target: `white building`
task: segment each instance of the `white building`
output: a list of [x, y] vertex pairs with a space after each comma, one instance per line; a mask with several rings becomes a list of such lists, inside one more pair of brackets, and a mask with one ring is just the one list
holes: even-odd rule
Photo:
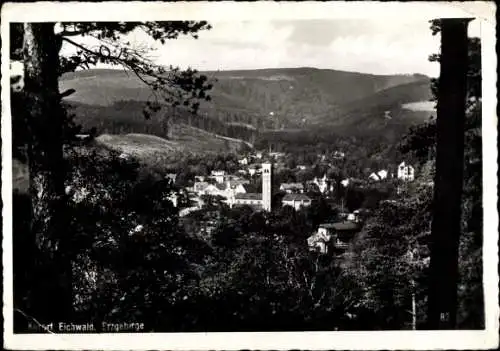
[[174, 207], [177, 207], [178, 205], [178, 201], [179, 197], [178, 194], [174, 193], [168, 196], [168, 198], [172, 203]]
[[198, 176], [194, 176], [195, 182], [204, 182], [206, 177], [204, 176], [200, 176], [196, 175]]
[[262, 208], [266, 211], [271, 211], [272, 188], [272, 163], [263, 163], [262, 166]]
[[261, 170], [261, 166], [257, 165], [250, 165], [248, 168], [248, 172], [250, 176], [253, 176], [257, 174], [261, 173], [262, 169]]
[[328, 178], [327, 180], [326, 174], [321, 178], [314, 177], [313, 183], [317, 185], [321, 193], [324, 193], [329, 190], [331, 191], [333, 188], [330, 183], [331, 183]]
[[340, 182], [343, 187], [347, 187], [349, 185], [350, 181], [347, 177], [346, 179], [344, 179]]
[[379, 179], [378, 175], [375, 173], [371, 173], [368, 178], [371, 180], [376, 181], [380, 180]]
[[233, 187], [229, 186], [232, 192], [229, 195], [227, 203], [228, 203], [230, 207], [241, 205], [246, 205], [266, 211], [271, 211], [272, 193], [272, 163], [262, 163], [262, 193], [245, 193], [243, 183], [237, 184]]
[[318, 233], [316, 233], [310, 236], [307, 240], [308, 245], [311, 251], [317, 251], [322, 254], [324, 254], [328, 253], [329, 243], [331, 239], [331, 235], [327, 234], [328, 235], [323, 235], [319, 233], [319, 230]]
[[405, 181], [413, 181], [415, 176], [415, 172], [413, 167], [411, 165], [407, 164], [403, 161], [398, 167], [397, 177], [402, 180]]
[[316, 233], [315, 233], [306, 240], [311, 251], [318, 251], [321, 253], [325, 254], [332, 250], [338, 253], [344, 252], [349, 246], [349, 244], [356, 232], [358, 232], [360, 228], [359, 224], [351, 222], [339, 222], [335, 223], [328, 223], [320, 224]]
[[287, 194], [283, 197], [282, 201], [282, 205], [285, 206], [290, 206], [297, 210], [301, 209], [303, 207], [307, 207], [311, 205], [312, 200], [307, 195], [301, 194]]
[[215, 181], [218, 183], [223, 183], [225, 179], [225, 171], [221, 170], [213, 170], [211, 173], [211, 178], [216, 180]]
[[230, 204], [229, 202], [230, 207], [244, 205], [253, 207], [257, 209], [262, 209], [262, 194], [258, 193], [238, 193], [231, 199]]
[[360, 221], [360, 211], [358, 210], [356, 210], [352, 212], [354, 213], [349, 213], [347, 216], [347, 221], [356, 222], [354, 223], [359, 223]]
[[388, 171], [386, 170], [381, 170], [377, 172], [377, 174], [381, 180], [386, 179], [388, 175]]
[[212, 184], [205, 182], [196, 182], [194, 185], [194, 190], [198, 196], [207, 195], [217, 196], [221, 196], [225, 198], [229, 201], [237, 194], [246, 193], [246, 189], [244, 185], [250, 182], [246, 180], [234, 180], [221, 183]]
[[280, 186], [280, 191], [283, 191], [287, 193], [303, 193], [304, 191], [304, 187], [302, 183], [282, 183]]
[[194, 192], [198, 194], [199, 195], [203, 195], [204, 190], [210, 185], [208, 182], [200, 181], [195, 181], [193, 188]]
[[376, 181], [378, 181], [386, 179], [388, 175], [388, 171], [386, 170], [381, 170], [375, 173], [372, 173], [369, 175], [369, 179]]
[[239, 160], [238, 161], [239, 164], [244, 165], [248, 165], [249, 161], [247, 157], [245, 157]]
[[178, 174], [172, 173], [168, 173], [165, 177], [165, 179], [170, 179], [168, 180], [172, 183], [175, 183], [177, 175]]

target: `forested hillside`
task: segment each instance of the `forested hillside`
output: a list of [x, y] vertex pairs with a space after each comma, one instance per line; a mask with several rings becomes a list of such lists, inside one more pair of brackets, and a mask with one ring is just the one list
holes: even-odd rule
[[204, 72], [213, 84], [213, 89], [210, 93], [211, 101], [201, 103], [198, 114], [194, 115], [180, 108], [174, 110], [164, 108], [145, 123], [142, 111], [145, 101], [151, 100], [153, 92], [132, 74], [116, 70], [93, 70], [73, 72], [65, 75], [61, 81], [61, 89], [75, 88], [76, 92], [66, 102], [73, 106], [77, 121], [87, 127], [96, 126], [98, 133], [146, 133], [164, 137], [169, 137], [168, 125], [179, 122], [229, 137], [240, 138], [252, 143], [262, 138], [264, 131], [298, 129], [317, 134], [339, 134], [344, 136], [357, 135], [400, 137], [413, 123], [425, 121], [430, 113], [423, 111], [414, 111], [402, 108], [403, 104], [430, 100], [429, 78], [421, 75], [403, 75], [381, 76], [341, 71], [307, 68]]

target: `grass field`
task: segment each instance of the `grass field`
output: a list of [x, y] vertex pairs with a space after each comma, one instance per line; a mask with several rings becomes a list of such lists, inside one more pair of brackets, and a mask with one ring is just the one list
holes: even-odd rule
[[159, 137], [147, 134], [134, 133], [121, 135], [103, 134], [96, 138], [98, 142], [113, 149], [129, 154], [142, 159], [160, 156], [168, 156], [168, 154], [179, 152], [187, 153], [226, 152], [235, 152], [240, 149], [243, 142], [239, 140], [225, 137], [183, 124], [174, 124], [172, 127], [172, 136], [169, 140]]

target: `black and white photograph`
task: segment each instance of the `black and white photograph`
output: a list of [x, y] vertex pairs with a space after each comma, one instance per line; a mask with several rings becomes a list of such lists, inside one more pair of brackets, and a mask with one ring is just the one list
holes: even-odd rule
[[498, 255], [495, 6], [493, 2], [379, 3], [263, 2], [107, 3], [7, 3], [2, 6], [2, 198], [5, 348], [13, 349], [213, 349], [376, 349], [493, 348], [498, 346]]

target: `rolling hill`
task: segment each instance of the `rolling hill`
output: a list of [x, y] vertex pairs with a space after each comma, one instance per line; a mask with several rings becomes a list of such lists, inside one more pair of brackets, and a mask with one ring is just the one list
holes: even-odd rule
[[[241, 138], [251, 142], [261, 131], [295, 129], [321, 131], [326, 128], [344, 134], [357, 134], [362, 133], [398, 136], [414, 123], [422, 121], [429, 117], [430, 111], [405, 108], [408, 104], [422, 103], [430, 99], [429, 77], [417, 74], [411, 75], [375, 75], [314, 68], [285, 68], [253, 70], [204, 72], [214, 83], [214, 88], [211, 92], [212, 102], [202, 102], [198, 116], [180, 115], [174, 123], [184, 122], [194, 127], [203, 129], [224, 136]], [[73, 88], [77, 91], [66, 100], [72, 104], [79, 119], [89, 126], [93, 123], [104, 124], [103, 120], [111, 121], [115, 127], [101, 131], [114, 134], [143, 133], [166, 137], [160, 122], [167, 112], [153, 117], [151, 121], [145, 122], [142, 116], [143, 102], [150, 98], [152, 91], [133, 75], [120, 70], [97, 69], [66, 74], [61, 80], [61, 89]]]

